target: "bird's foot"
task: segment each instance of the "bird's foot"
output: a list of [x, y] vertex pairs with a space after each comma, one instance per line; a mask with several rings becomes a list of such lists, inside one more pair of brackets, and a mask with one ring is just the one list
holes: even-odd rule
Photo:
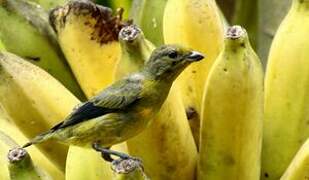
[[[129, 155], [121, 152], [115, 151], [110, 149], [110, 147], [106, 148], [102, 147], [97, 143], [94, 143], [93, 145], [93, 149], [99, 152], [101, 152], [101, 154], [104, 160], [109, 161], [107, 162], [117, 163], [122, 160], [129, 159], [133, 159], [131, 160], [142, 162], [141, 159]], [[110, 156], [113, 155], [119, 157], [120, 159], [115, 160]]]

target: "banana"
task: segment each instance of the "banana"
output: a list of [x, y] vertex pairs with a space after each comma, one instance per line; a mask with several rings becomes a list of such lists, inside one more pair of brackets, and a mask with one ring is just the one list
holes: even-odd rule
[[309, 67], [308, 63], [309, 55], [309, 42], [304, 38], [307, 34], [309, 30], [309, 0], [293, 0], [292, 7], [279, 28], [272, 44], [269, 56], [265, 82], [265, 109], [264, 130], [262, 160], [262, 179], [279, 179], [286, 169], [297, 151], [309, 136], [308, 112], [309, 104]]
[[[64, 174], [40, 152], [37, 148], [34, 147], [29, 149], [29, 153], [35, 163], [36, 164], [40, 167], [41, 167], [49, 173], [53, 179], [59, 180], [63, 180], [64, 178]], [[22, 144], [29, 141], [28, 140], [11, 122], [13, 120], [10, 120], [11, 118], [7, 116], [2, 107], [0, 107], [0, 131], [2, 131], [9, 135], [9, 136], [13, 137], [14, 141], [19, 144]], [[4, 151], [0, 153], [1, 158], [5, 156], [5, 160], [7, 160], [6, 156], [9, 149], [2, 150]], [[3, 170], [3, 167], [0, 167], [0, 173], [2, 175], [1, 171]], [[0, 174], [0, 176], [0, 179], [6, 179], [1, 176]], [[2, 161], [1, 160], [0, 164], [3, 165]], [[7, 171], [7, 166], [5, 169], [6, 173]], [[2, 147], [0, 150], [1, 151]]]
[[28, 153], [23, 149], [19, 148], [15, 141], [10, 137], [2, 131], [0, 129], [0, 160], [1, 164], [0, 177], [3, 180], [34, 180], [39, 179], [46, 180], [50, 180], [52, 179], [44, 170], [39, 167], [34, 165], [31, 158]]
[[202, 114], [203, 120], [201, 124], [200, 151], [198, 165], [198, 180], [209, 179], [224, 180], [228, 179], [247, 180], [258, 180], [260, 176], [260, 157], [262, 138], [263, 100], [263, 72], [261, 63], [257, 56], [251, 47], [246, 31], [240, 26], [233, 26], [228, 29], [225, 39], [224, 47], [213, 66], [209, 74], [205, 89], [205, 93], [203, 97], [203, 109]]
[[67, 63], [56, 39], [56, 35], [48, 23], [48, 15], [39, 5], [23, 0], [2, 0], [0, 3], [0, 20], [1, 24], [0, 29], [0, 37], [7, 50], [20, 56], [34, 64], [41, 67], [57, 79], [80, 99], [85, 101], [85, 97]]
[[114, 16], [109, 8], [97, 5], [96, 5], [90, 1], [80, 1], [71, 1], [67, 4], [52, 11], [50, 15], [50, 20], [52, 25], [57, 33], [60, 45], [76, 77], [87, 97], [91, 97], [108, 85], [113, 81], [113, 77], [114, 69], [118, 60], [120, 57], [120, 46], [118, 40], [118, 34], [121, 28], [125, 24], [121, 19], [121, 10]]
[[130, 17], [133, 18], [135, 24], [137, 24], [143, 31], [147, 39], [149, 40], [157, 46], [164, 44], [163, 31], [163, 16], [165, 7], [167, 0], [134, 0], [132, 6]]
[[[102, 6], [96, 5], [90, 1], [70, 1], [69, 3], [52, 11], [50, 15], [50, 21], [57, 34], [61, 48], [62, 48], [67, 59], [83, 90], [88, 98], [91, 97], [101, 90], [109, 85], [114, 80], [114, 69], [121, 55], [118, 39], [118, 32], [126, 23], [121, 20], [122, 12], [120, 11], [114, 16], [110, 9]], [[107, 179], [113, 175], [108, 163], [104, 162], [98, 153], [92, 150], [82, 149], [74, 146], [70, 146], [68, 154], [66, 168], [66, 179], [82, 180], [90, 176], [96, 179]], [[126, 151], [126, 148], [120, 145], [112, 148], [121, 151]], [[90, 168], [82, 168], [84, 167], [92, 167]]]
[[[47, 130], [57, 123], [65, 118], [79, 102], [69, 91], [56, 80], [46, 72], [19, 57], [7, 52], [2, 52], [0, 55], [0, 65], [1, 69], [0, 74], [0, 101], [7, 112], [19, 129], [29, 138], [31, 138], [42, 132]], [[67, 146], [59, 144], [55, 142], [49, 142], [38, 146], [52, 162], [56, 164], [60, 169], [64, 170], [65, 161], [67, 150]]]
[[[139, 135], [127, 141], [128, 152], [132, 155], [142, 158], [146, 174], [152, 179], [175, 179], [179, 178], [184, 179], [193, 179], [195, 171], [197, 152], [193, 137], [192, 137], [183, 106], [176, 89], [174, 87], [171, 91], [166, 101], [163, 105], [158, 115], [150, 126]], [[124, 27], [119, 34], [119, 40], [123, 51], [122, 56], [116, 69], [116, 79], [126, 75], [136, 70], [140, 69], [148, 58], [154, 46], [149, 43], [144, 37], [142, 31], [133, 25], [132, 26]]]
[[309, 178], [309, 140], [308, 138], [298, 151], [297, 153], [290, 164], [288, 168], [280, 179], [281, 180], [305, 180]]
[[114, 175], [113, 180], [149, 180], [149, 179], [144, 172], [143, 167], [140, 161], [131, 159], [127, 159], [123, 160], [121, 159], [113, 162], [113, 164], [112, 168], [114, 172]]
[[22, 148], [18, 147], [16, 148], [10, 149], [8, 154], [7, 156], [9, 163], [8, 167], [11, 180], [52, 180], [52, 179], [46, 172], [39, 168], [35, 166], [34, 165], [30, 156], [26, 150]]
[[219, 52], [223, 42], [223, 27], [218, 10], [218, 9], [214, 0], [169, 0], [166, 5], [163, 20], [164, 41], [168, 44], [175, 43], [190, 47], [201, 52], [207, 56], [207, 60], [190, 65], [178, 78], [175, 83], [178, 87], [186, 110], [189, 121], [196, 142], [198, 145], [199, 137], [199, 129], [202, 99], [203, 91], [209, 70]]

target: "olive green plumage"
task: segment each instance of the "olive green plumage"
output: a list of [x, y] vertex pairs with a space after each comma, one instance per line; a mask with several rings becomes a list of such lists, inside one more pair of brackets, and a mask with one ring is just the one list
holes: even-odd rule
[[102, 91], [96, 96], [74, 109], [72, 113], [62, 122], [55, 126], [49, 131], [38, 136], [24, 146], [24, 147], [43, 142], [50, 139], [54, 139], [66, 143], [90, 148], [93, 143], [98, 143], [105, 147], [108, 147], [126, 140], [136, 135], [146, 128], [149, 123], [154, 117], [167, 97], [170, 88], [173, 82], [176, 78], [190, 63], [203, 59], [201, 54], [177, 45], [165, 45], [154, 50], [150, 58], [141, 71], [134, 73], [114, 83]]

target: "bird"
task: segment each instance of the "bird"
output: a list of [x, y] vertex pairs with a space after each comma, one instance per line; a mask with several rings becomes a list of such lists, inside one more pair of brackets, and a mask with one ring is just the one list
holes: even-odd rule
[[205, 57], [201, 53], [179, 45], [162, 45], [153, 51], [141, 70], [133, 73], [113, 83], [93, 97], [72, 110], [72, 111], [64, 120], [47, 131], [36, 136], [22, 147], [23, 148], [50, 140], [55, 140], [68, 145], [73, 145], [87, 148], [91, 148], [102, 153], [103, 160], [113, 162], [111, 155], [117, 156], [123, 159], [133, 158], [123, 153], [115, 151], [109, 149], [111, 146], [125, 141], [137, 135], [145, 129], [152, 121], [164, 102], [168, 94], [173, 82], [182, 71], [189, 65], [194, 62], [202, 60]]

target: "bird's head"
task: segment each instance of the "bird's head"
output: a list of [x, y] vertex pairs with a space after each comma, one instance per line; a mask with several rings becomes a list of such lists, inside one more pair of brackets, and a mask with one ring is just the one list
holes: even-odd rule
[[178, 45], [164, 45], [155, 49], [152, 53], [149, 60], [146, 62], [144, 71], [145, 70], [148, 74], [149, 72], [155, 79], [159, 79], [174, 80], [187, 66], [193, 62], [195, 62], [203, 59], [205, 57], [200, 53], [192, 50]]

